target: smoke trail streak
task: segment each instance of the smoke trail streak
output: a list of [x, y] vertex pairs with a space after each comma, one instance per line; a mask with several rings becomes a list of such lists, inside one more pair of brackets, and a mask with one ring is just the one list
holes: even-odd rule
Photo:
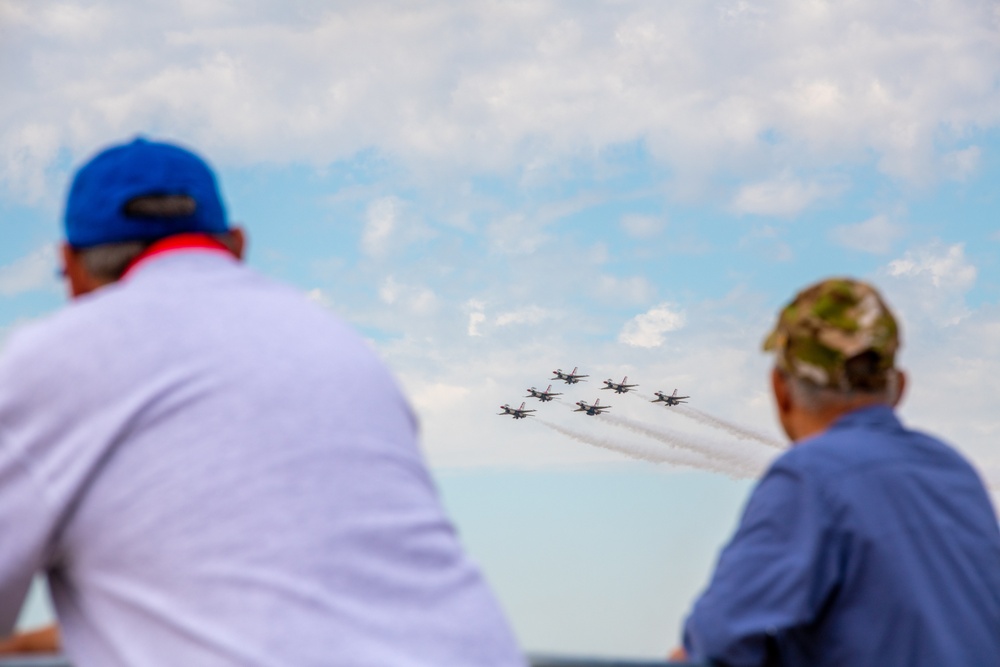
[[714, 416], [692, 407], [680, 405], [670, 408], [678, 413], [703, 424], [723, 430], [740, 439], [751, 439], [777, 449], [786, 449], [785, 445], [767, 436], [747, 428]]
[[673, 449], [651, 448], [638, 443], [630, 442], [626, 443], [615, 439], [597, 437], [539, 419], [538, 423], [545, 425], [555, 431], [580, 442], [626, 455], [630, 457], [658, 464], [663, 463], [690, 467], [725, 474], [734, 478], [744, 478], [753, 477], [748, 472], [712, 459], [699, 452]]
[[740, 470], [747, 477], [759, 477], [767, 467], [773, 457], [756, 448], [750, 449], [738, 445], [733, 446], [689, 436], [666, 429], [646, 424], [618, 415], [605, 415], [605, 421], [659, 441], [672, 447], [678, 447], [699, 453], [720, 463]]

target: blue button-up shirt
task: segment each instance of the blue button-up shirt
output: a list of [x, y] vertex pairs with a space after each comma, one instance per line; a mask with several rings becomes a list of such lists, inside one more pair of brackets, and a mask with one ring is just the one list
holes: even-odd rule
[[696, 603], [685, 627], [684, 644], [692, 659], [732, 665], [885, 666], [927, 667], [1000, 665], [1000, 532], [991, 502], [977, 474], [958, 453], [934, 438], [903, 428], [889, 407], [872, 407], [848, 413], [823, 433], [800, 443], [777, 460], [753, 492], [736, 533], [722, 553], [710, 585]]

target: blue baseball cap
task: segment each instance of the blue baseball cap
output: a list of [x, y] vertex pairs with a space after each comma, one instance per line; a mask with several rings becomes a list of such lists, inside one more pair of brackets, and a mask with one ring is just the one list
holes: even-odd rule
[[[192, 152], [175, 145], [138, 138], [131, 142], [105, 149], [80, 168], [74, 178], [68, 195], [64, 220], [66, 239], [69, 245], [78, 248], [125, 241], [151, 241], [181, 233], [220, 233], [228, 230], [225, 211], [214, 175], [207, 163]], [[146, 205], [151, 200], [168, 205]]]

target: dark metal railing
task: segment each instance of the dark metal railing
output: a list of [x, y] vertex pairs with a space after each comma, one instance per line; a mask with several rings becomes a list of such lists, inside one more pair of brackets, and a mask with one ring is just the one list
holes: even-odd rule
[[531, 655], [529, 659], [531, 667], [682, 667], [698, 667], [689, 663], [683, 663], [670, 661], [603, 658], [574, 657], [566, 656], [553, 656]]
[[61, 656], [31, 656], [25, 655], [23, 656], [13, 656], [0, 658], [0, 667], [71, 667], [70, 663]]
[[[604, 658], [597, 658], [539, 655], [531, 655], [529, 659], [531, 667], [682, 667], [692, 667], [691, 663], [682, 663], [665, 661]], [[0, 659], [0, 667], [72, 667], [66, 659], [60, 656], [13, 656]]]

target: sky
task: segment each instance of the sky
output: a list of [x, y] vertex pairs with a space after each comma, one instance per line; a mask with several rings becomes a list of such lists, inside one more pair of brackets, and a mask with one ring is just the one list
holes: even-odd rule
[[[183, 143], [204, 155], [218, 171], [230, 217], [250, 233], [249, 264], [293, 286], [358, 327], [395, 373], [419, 416], [424, 452], [462, 539], [493, 585], [527, 651], [660, 657], [677, 643], [682, 618], [706, 580], [756, 478], [783, 446], [768, 392], [769, 359], [759, 347], [779, 308], [806, 284], [835, 274], [869, 279], [881, 290], [903, 323], [902, 365], [911, 377], [900, 415], [912, 426], [941, 435], [968, 456], [995, 490], [1000, 488], [996, 396], [1000, 394], [1000, 222], [1000, 5], [976, 0], [764, 1], [536, 0], [532, 2], [189, 0], [161, 3], [0, 0], [0, 337], [59, 308], [67, 298], [55, 274], [63, 201], [72, 169], [103, 147], [140, 135]], [[550, 404], [525, 398], [526, 388], [550, 385], [553, 368], [590, 375]], [[573, 402], [598, 399], [614, 407], [606, 417], [572, 414]], [[626, 396], [600, 390], [602, 379], [626, 377], [640, 387]], [[678, 387], [689, 405], [669, 409], [648, 399]], [[524, 421], [497, 416], [501, 403], [538, 409]], [[25, 614], [31, 622], [49, 613], [36, 595]]]

